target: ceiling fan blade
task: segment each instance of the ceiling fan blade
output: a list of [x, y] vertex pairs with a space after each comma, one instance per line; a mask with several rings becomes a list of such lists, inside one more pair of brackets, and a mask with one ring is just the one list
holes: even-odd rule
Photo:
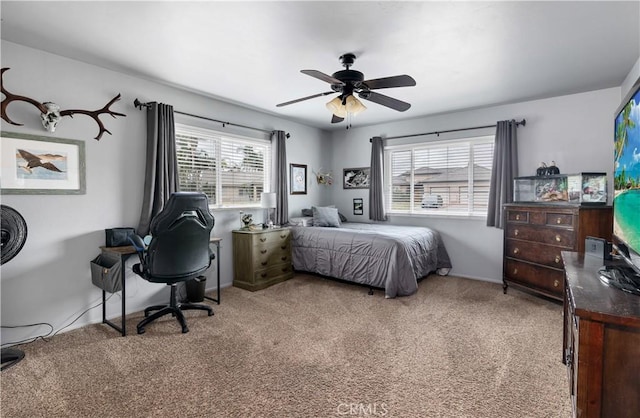
[[330, 84], [344, 85], [345, 84], [341, 81], [333, 77], [316, 70], [301, 70], [302, 73], [321, 80], [326, 82]]
[[405, 75], [397, 75], [399, 76], [394, 76], [363, 81], [362, 84], [366, 85], [370, 89], [380, 89], [387, 88], [402, 87], [415, 86], [416, 82], [411, 76]]
[[344, 121], [344, 118], [339, 117], [334, 114], [332, 116], [331, 122], [332, 124], [337, 123]]
[[325, 92], [305, 97], [297, 99], [282, 103], [276, 105], [276, 107], [281, 107], [296, 103], [310, 99], [318, 97], [324, 96], [335, 93], [334, 91], [328, 91], [330, 92]]
[[411, 107], [411, 104], [395, 99], [391, 97], [374, 92], [368, 91], [363, 91], [358, 93], [359, 97], [390, 108], [398, 111], [403, 112], [407, 110]]

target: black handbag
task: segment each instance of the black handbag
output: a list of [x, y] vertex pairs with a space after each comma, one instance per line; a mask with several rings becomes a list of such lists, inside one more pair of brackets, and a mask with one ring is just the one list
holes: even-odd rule
[[106, 243], [106, 247], [114, 247], [127, 246], [132, 245], [128, 238], [136, 234], [134, 228], [120, 227], [116, 228], [105, 229]]

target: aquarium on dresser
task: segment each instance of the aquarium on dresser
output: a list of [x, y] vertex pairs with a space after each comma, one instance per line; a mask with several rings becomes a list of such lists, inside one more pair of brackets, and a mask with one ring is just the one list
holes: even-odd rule
[[561, 203], [585, 205], [607, 205], [607, 184], [606, 173], [594, 172], [584, 172], [576, 174], [561, 174], [545, 176], [535, 176], [515, 177], [514, 184], [513, 200], [517, 203]]

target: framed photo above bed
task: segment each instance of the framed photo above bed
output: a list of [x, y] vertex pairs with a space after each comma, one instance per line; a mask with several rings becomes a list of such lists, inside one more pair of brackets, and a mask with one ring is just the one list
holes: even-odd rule
[[360, 167], [358, 168], [345, 168], [343, 171], [343, 189], [369, 189], [370, 173], [370, 167]]
[[354, 198], [353, 201], [353, 214], [356, 215], [363, 215], [363, 199], [361, 198]]
[[290, 194], [294, 195], [301, 194], [307, 194], [307, 165], [297, 164], [290, 164]]

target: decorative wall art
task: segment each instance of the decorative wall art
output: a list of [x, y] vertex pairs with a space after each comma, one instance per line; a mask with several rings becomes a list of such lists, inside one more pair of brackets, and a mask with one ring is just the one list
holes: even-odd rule
[[333, 175], [331, 171], [329, 171], [323, 172], [321, 167], [316, 173], [314, 170], [314, 175], [316, 176], [316, 180], [318, 185], [326, 185], [328, 186], [333, 184]]
[[290, 164], [290, 194], [307, 194], [307, 165], [297, 164]]
[[0, 160], [1, 164], [0, 175], [2, 179], [1, 194], [85, 194], [86, 190], [85, 179], [85, 143], [81, 141], [13, 133], [1, 131], [0, 136]]
[[353, 214], [356, 215], [363, 215], [363, 199], [361, 198], [354, 198], [353, 201]]
[[22, 124], [12, 121], [8, 116], [6, 110], [8, 104], [14, 101], [20, 101], [32, 104], [41, 112], [41, 118], [43, 126], [51, 133], [55, 132], [57, 124], [64, 116], [72, 117], [77, 114], [82, 114], [90, 117], [95, 120], [99, 128], [99, 134], [93, 139], [100, 140], [104, 132], [111, 134], [106, 128], [98, 116], [102, 114], [108, 114], [113, 117], [119, 116], [126, 117], [126, 115], [121, 113], [115, 112], [109, 109], [111, 105], [120, 99], [121, 95], [119, 94], [112, 99], [102, 108], [94, 111], [74, 109], [64, 110], [60, 110], [59, 106], [52, 102], [40, 102], [34, 99], [27, 97], [13, 94], [5, 89], [3, 79], [4, 73], [10, 68], [2, 68], [0, 72], [0, 89], [5, 98], [1, 103], [0, 110], [1, 108], [0, 117], [7, 123], [18, 126], [22, 126]]
[[343, 189], [369, 189], [370, 167], [361, 167], [359, 168], [345, 168], [343, 172]]

